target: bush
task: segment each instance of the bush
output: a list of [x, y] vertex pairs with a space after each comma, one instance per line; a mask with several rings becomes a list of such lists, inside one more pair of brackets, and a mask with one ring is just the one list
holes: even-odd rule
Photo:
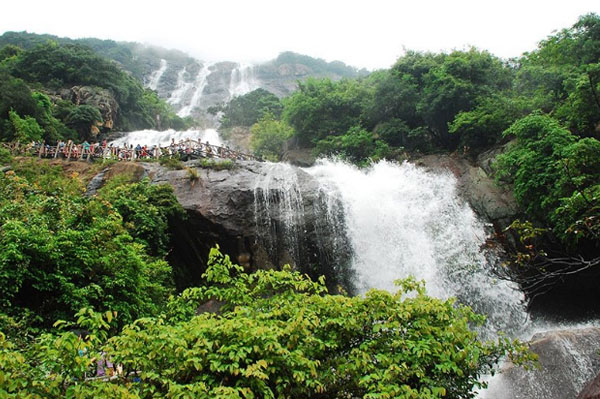
[[229, 170], [234, 169], [236, 165], [232, 160], [228, 159], [223, 160], [207, 159], [205, 158], [200, 161], [198, 166], [205, 169], [222, 170]]
[[180, 208], [168, 187], [152, 186], [141, 183], [115, 188], [99, 197], [85, 198], [83, 184], [76, 177], [65, 177], [60, 168], [33, 162], [15, 166], [15, 170], [0, 175], [0, 294], [0, 306], [7, 315], [19, 318], [30, 312], [37, 316], [36, 325], [47, 328], [55, 320], [68, 318], [82, 307], [119, 311], [121, 323], [130, 322], [145, 315], [156, 314], [173, 286], [170, 266], [160, 258], [151, 256], [165, 254], [168, 241], [166, 220], [175, 216]]
[[4, 165], [9, 163], [11, 162], [13, 158], [9, 150], [5, 148], [1, 147], [0, 148], [0, 165]]
[[271, 114], [267, 114], [252, 126], [250, 144], [255, 156], [273, 161], [278, 161], [282, 158], [285, 143], [294, 133], [293, 128], [286, 123], [278, 120]]
[[173, 158], [165, 157], [161, 157], [159, 161], [160, 165], [161, 165], [170, 169], [176, 170], [180, 170], [184, 168], [184, 164], [183, 163], [179, 158], [178, 156]]
[[[485, 385], [479, 377], [496, 364], [507, 353], [516, 364], [529, 359], [521, 344], [500, 339], [497, 343], [479, 341], [469, 325], [484, 320], [469, 309], [455, 304], [453, 300], [434, 299], [425, 295], [423, 284], [410, 279], [398, 282], [399, 292], [371, 290], [365, 296], [349, 297], [328, 294], [323, 279], [316, 282], [288, 269], [247, 274], [217, 250], [212, 249], [206, 274], [207, 287], [189, 289], [170, 301], [168, 314], [157, 318], [141, 319], [130, 325], [100, 348], [97, 337], [105, 336], [112, 314], [101, 315], [85, 310], [79, 313], [79, 321], [91, 334], [79, 342], [73, 333], [41, 337], [26, 356], [15, 356], [14, 348], [0, 336], [0, 371], [8, 385], [3, 388], [10, 394], [25, 395], [43, 391], [46, 398], [72, 397], [91, 397], [101, 391], [105, 397], [152, 398], [294, 398], [317, 397], [327, 399], [350, 397], [375, 398], [381, 397], [410, 398], [474, 398], [473, 388]], [[123, 365], [125, 373], [136, 372], [142, 383], [132, 384], [123, 378], [104, 383], [81, 379], [84, 372], [92, 367], [92, 358], [101, 350], [116, 363]], [[208, 301], [219, 307], [218, 314], [206, 313], [197, 314], [199, 305]], [[89, 348], [79, 356], [76, 350], [84, 347]], [[57, 377], [48, 378], [47, 369]]]

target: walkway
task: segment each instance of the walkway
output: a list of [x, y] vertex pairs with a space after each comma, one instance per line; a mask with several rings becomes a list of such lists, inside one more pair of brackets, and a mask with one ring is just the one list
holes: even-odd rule
[[12, 155], [35, 156], [42, 158], [88, 161], [96, 159], [106, 159], [122, 161], [146, 160], [177, 157], [184, 161], [195, 159], [213, 158], [218, 159], [247, 160], [262, 161], [252, 155], [233, 150], [226, 147], [212, 145], [189, 139], [178, 143], [172, 142], [168, 147], [151, 146], [133, 147], [133, 145], [120, 147], [109, 145], [105, 142], [88, 144], [89, 143], [76, 144], [71, 141], [65, 142], [60, 141], [54, 146], [40, 142], [33, 142], [25, 144], [17, 142], [1, 143], [2, 147], [8, 149]]

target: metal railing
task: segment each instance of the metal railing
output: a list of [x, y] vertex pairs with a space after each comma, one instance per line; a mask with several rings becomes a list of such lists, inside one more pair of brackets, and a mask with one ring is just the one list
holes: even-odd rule
[[35, 156], [42, 158], [88, 161], [100, 159], [123, 161], [147, 160], [158, 159], [165, 157], [172, 158], [177, 157], [182, 160], [187, 160], [205, 158], [261, 161], [261, 158], [225, 147], [213, 145], [199, 141], [189, 139], [178, 143], [172, 142], [169, 146], [163, 147], [157, 146], [147, 147], [119, 146], [107, 145], [106, 143], [76, 144], [70, 140], [66, 142], [59, 141], [56, 145], [51, 145], [41, 142], [22, 143], [18, 142], [1, 143], [2, 147], [8, 149], [13, 156]]

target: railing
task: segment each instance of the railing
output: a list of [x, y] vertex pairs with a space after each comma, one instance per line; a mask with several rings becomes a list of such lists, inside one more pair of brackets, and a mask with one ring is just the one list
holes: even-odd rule
[[206, 158], [262, 161], [252, 155], [233, 150], [227, 147], [222, 147], [189, 139], [164, 147], [154, 146], [150, 148], [146, 147], [120, 147], [98, 143], [90, 144], [76, 144], [71, 141], [65, 142], [60, 142], [53, 146], [41, 142], [23, 143], [17, 142], [1, 143], [2, 147], [8, 149], [12, 155], [35, 156], [42, 158], [88, 161], [99, 159], [123, 161], [147, 160], [158, 159], [165, 157], [171, 158], [178, 157], [183, 160]]

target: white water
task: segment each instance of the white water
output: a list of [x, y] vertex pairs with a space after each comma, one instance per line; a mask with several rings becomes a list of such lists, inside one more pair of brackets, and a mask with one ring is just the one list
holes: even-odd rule
[[229, 99], [246, 94], [260, 87], [260, 84], [254, 74], [254, 67], [250, 65], [237, 64], [239, 65], [232, 70], [230, 79], [229, 90]]
[[394, 291], [394, 280], [407, 277], [411, 275], [426, 282], [426, 288], [429, 294], [441, 298], [456, 297], [462, 302], [470, 305], [477, 311], [488, 315], [488, 331], [509, 331], [521, 328], [526, 321], [526, 314], [522, 304], [523, 296], [516, 287], [503, 281], [497, 281], [489, 271], [493, 255], [480, 250], [486, 238], [484, 227], [467, 204], [460, 200], [456, 192], [456, 182], [453, 176], [429, 173], [408, 163], [398, 164], [382, 161], [365, 170], [360, 169], [339, 161], [321, 161], [318, 165], [305, 170], [316, 178], [330, 195], [339, 197], [344, 207], [346, 231], [354, 252], [353, 267], [357, 274], [359, 291], [364, 292], [372, 287]]
[[114, 146], [121, 146], [125, 144], [137, 146], [137, 144], [150, 146], [157, 145], [164, 147], [169, 145], [174, 138], [177, 143], [181, 140], [200, 140], [203, 142], [207, 142], [212, 145], [222, 146], [223, 142], [215, 129], [210, 129], [202, 130], [192, 129], [184, 131], [176, 131], [172, 129], [163, 131], [149, 130], [145, 130], [130, 132], [123, 136], [111, 142]]
[[[303, 226], [304, 212], [302, 194], [298, 183], [297, 168], [285, 163], [266, 163], [262, 169], [263, 171], [256, 179], [254, 189], [255, 200], [254, 205], [255, 223], [259, 234], [258, 238], [266, 248], [270, 255], [274, 255], [281, 250], [286, 251], [291, 257], [291, 261], [298, 261], [300, 257], [300, 230]], [[274, 221], [280, 221], [280, 225]]]
[[147, 86], [153, 90], [157, 90], [158, 86], [160, 80], [167, 68], [167, 62], [165, 59], [161, 59], [159, 69], [155, 71], [150, 75]]
[[212, 64], [206, 63], [200, 70], [195, 80], [194, 84], [190, 88], [193, 92], [191, 99], [183, 108], [181, 108], [177, 114], [181, 117], [185, 117], [190, 115], [193, 109], [198, 106], [204, 90], [207, 84], [207, 79], [211, 72], [210, 67], [211, 69]]
[[179, 71], [177, 77], [177, 82], [176, 89], [172, 92], [170, 98], [166, 101], [170, 104], [174, 106], [181, 106], [188, 94], [192, 87], [193, 83], [189, 82], [186, 82], [185, 77], [187, 70], [185, 67]]

